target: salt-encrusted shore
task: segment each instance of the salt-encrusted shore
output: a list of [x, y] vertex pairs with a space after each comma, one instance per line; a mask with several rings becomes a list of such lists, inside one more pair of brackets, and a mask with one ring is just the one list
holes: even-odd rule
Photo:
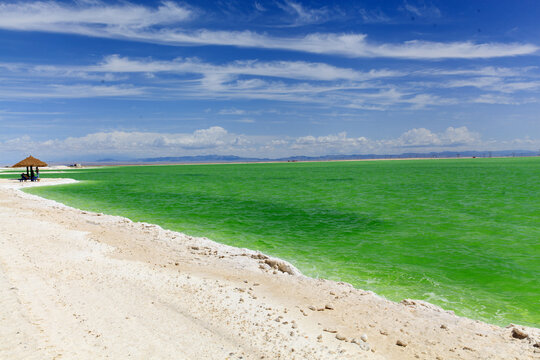
[[[151, 224], [133, 222], [128, 219], [83, 211], [18, 191], [20, 187], [37, 185], [0, 179], [0, 359], [93, 359], [100, 358], [123, 359], [481, 359], [540, 359], [540, 330], [518, 326], [503, 328], [460, 317], [424, 302], [409, 300], [397, 303], [386, 300], [371, 292], [355, 289], [347, 284], [305, 277], [290, 264], [254, 251], [236, 248], [166, 230]], [[43, 179], [38, 185], [65, 183], [73, 180]]]

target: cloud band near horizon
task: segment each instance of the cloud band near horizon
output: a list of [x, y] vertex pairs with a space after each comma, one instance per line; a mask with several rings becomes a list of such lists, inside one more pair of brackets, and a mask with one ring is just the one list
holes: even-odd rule
[[27, 136], [0, 142], [0, 151], [20, 154], [22, 152], [40, 153], [58, 159], [61, 154], [87, 158], [94, 156], [120, 156], [126, 158], [203, 155], [233, 155], [247, 157], [275, 158], [300, 155], [317, 156], [332, 154], [350, 155], [355, 154], [398, 154], [406, 152], [456, 151], [474, 150], [481, 151], [510, 150], [518, 147], [522, 150], [537, 150], [540, 145], [540, 139], [515, 139], [511, 141], [497, 141], [483, 140], [479, 134], [471, 131], [466, 127], [448, 127], [445, 131], [437, 133], [425, 128], [414, 128], [402, 133], [398, 138], [380, 139], [372, 139], [365, 137], [351, 137], [345, 132], [323, 136], [278, 137], [245, 135], [232, 133], [219, 126], [214, 126], [209, 128], [197, 130], [192, 133], [177, 133], [135, 132], [117, 131], [92, 133], [81, 137], [68, 137], [64, 139], [52, 139], [41, 141], [34, 141]]

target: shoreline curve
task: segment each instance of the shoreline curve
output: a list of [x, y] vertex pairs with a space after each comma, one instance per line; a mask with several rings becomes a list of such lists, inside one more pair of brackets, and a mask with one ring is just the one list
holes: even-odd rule
[[[1, 188], [14, 190], [15, 197], [41, 204], [46, 211], [68, 212], [76, 218], [75, 222], [85, 220], [85, 225], [77, 229], [91, 232], [116, 227], [118, 231], [138, 233], [143, 239], [139, 245], [163, 247], [193, 266], [190, 270], [191, 277], [197, 277], [201, 272], [216, 278], [217, 282], [234, 282], [243, 277], [257, 278], [258, 283], [270, 288], [266, 294], [273, 302], [273, 307], [282, 307], [288, 310], [273, 319], [270, 328], [278, 333], [283, 326], [285, 316], [292, 311], [290, 301], [275, 293], [282, 286], [289, 290], [283, 291], [296, 300], [303, 298], [308, 299], [295, 302], [296, 320], [287, 322], [299, 328], [300, 322], [307, 322], [306, 326], [307, 346], [322, 345], [345, 349], [352, 354], [356, 352], [367, 358], [376, 358], [379, 354], [387, 358], [409, 358], [420, 353], [456, 356], [461, 353], [460, 358], [481, 358], [479, 352], [503, 359], [502, 355], [519, 354], [532, 357], [540, 343], [540, 329], [515, 325], [505, 328], [458, 316], [426, 301], [406, 299], [399, 303], [390, 301], [372, 292], [354, 288], [349, 284], [322, 279], [314, 279], [304, 275], [290, 263], [254, 250], [238, 248], [216, 242], [206, 238], [192, 237], [185, 234], [164, 229], [157, 225], [140, 222], [134, 222], [127, 218], [90, 212], [74, 208], [55, 201], [19, 191], [29, 186], [0, 183]], [[99, 256], [113, 256], [128, 261], [148, 262], [142, 253], [136, 259], [124, 259], [122, 253], [130, 250], [130, 244], [124, 243], [121, 252], [119, 245], [105, 235], [104, 239], [94, 238], [91, 246]], [[252, 281], [241, 280], [233, 292], [246, 302], [260, 303], [262, 294], [255, 295], [260, 285], [253, 285], [236, 293]], [[42, 186], [75, 183], [73, 179], [50, 180], [32, 186]], [[305, 358], [318, 354], [319, 358], [339, 358], [322, 350], [310, 354], [305, 352]], [[248, 329], [254, 338], [260, 337], [259, 327]], [[254, 318], [258, 317], [251, 307], [244, 310]], [[166, 268], [179, 266], [179, 260], [165, 265]], [[359, 340], [364, 334], [370, 332], [370, 341]], [[432, 328], [426, 335], [419, 335], [420, 329]], [[308, 322], [312, 317], [317, 324], [325, 324], [326, 328]], [[302, 342], [290, 335], [298, 348]], [[464, 339], [463, 333], [471, 332], [471, 338]], [[282, 354], [281, 349], [274, 349], [274, 354]], [[219, 306], [215, 301], [206, 306]], [[408, 330], [415, 330], [414, 337]], [[411, 349], [416, 349], [416, 354], [411, 353]], [[366, 324], [361, 325], [363, 318]], [[435, 344], [426, 345], [430, 341]]]

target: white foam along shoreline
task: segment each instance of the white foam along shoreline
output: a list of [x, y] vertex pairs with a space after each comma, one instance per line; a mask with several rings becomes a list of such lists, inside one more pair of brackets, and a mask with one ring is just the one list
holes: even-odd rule
[[[112, 220], [120, 223], [131, 222], [135, 224], [139, 224], [143, 227], [151, 227], [159, 231], [175, 235], [182, 238], [189, 238], [197, 242], [202, 246], [211, 246], [231, 253], [240, 254], [247, 254], [257, 259], [259, 258], [267, 260], [270, 266], [282, 272], [290, 275], [306, 277], [302, 272], [291, 263], [285, 260], [265, 254], [259, 251], [246, 248], [240, 248], [217, 242], [205, 237], [196, 237], [188, 235], [184, 233], [163, 229], [160, 225], [143, 222], [134, 222], [130, 219], [126, 217], [92, 212], [72, 207], [54, 200], [45, 198], [22, 191], [24, 188], [46, 186], [61, 185], [79, 183], [77, 179], [63, 178], [61, 179], [47, 179], [52, 181], [12, 184], [4, 187], [17, 190], [23, 198], [34, 199], [50, 206], [57, 208], [64, 208], [87, 214], [93, 214], [106, 217]], [[452, 310], [445, 310], [437, 305], [421, 300], [415, 300], [421, 302], [427, 307], [434, 308], [454, 314]], [[359, 290], [369, 292], [374, 296], [380, 297], [381, 300], [390, 301], [383, 296], [368, 290], [359, 289]], [[353, 287], [353, 285], [343, 282], [338, 282]]]
[[[395, 303], [378, 296], [371, 292], [352, 288], [349, 284], [305, 277], [291, 263], [251, 250], [232, 247], [203, 238], [190, 237], [184, 234], [163, 229], [157, 225], [133, 222], [127, 218], [88, 212], [20, 191], [26, 187], [76, 183], [73, 179], [45, 179], [38, 183], [8, 183], [1, 186], [15, 191], [17, 197], [40, 205], [48, 212], [58, 211], [74, 215], [74, 222], [92, 224], [98, 232], [107, 229], [117, 233], [124, 230], [143, 236], [144, 241], [150, 241], [152, 247], [162, 244], [168, 249], [187, 252], [186, 259], [197, 264], [197, 270], [190, 273], [193, 278], [200, 272], [227, 274], [225, 282], [222, 277], [215, 280], [223, 286], [234, 277], [256, 278], [259, 283], [274, 290], [265, 294], [272, 299], [272, 306], [266, 301], [264, 309], [281, 307], [285, 309], [269, 327], [278, 333], [283, 322], [279, 316], [292, 316], [286, 309], [292, 307], [289, 297], [304, 299], [295, 305], [298, 312], [294, 324], [300, 324], [313, 317], [315, 322], [304, 325], [309, 340], [306, 346], [335, 346], [348, 349], [352, 355], [355, 351], [364, 357], [354, 356], [350, 358], [374, 358], [382, 354], [384, 358], [406, 359], [422, 353], [444, 355], [448, 358], [460, 354], [460, 358], [481, 358], [475, 349], [482, 349], [484, 355], [493, 354], [492, 358], [499, 359], [506, 355], [520, 353], [527, 357], [536, 351], [540, 333], [538, 329], [515, 326], [507, 329], [460, 317], [426, 302], [411, 300]], [[376, 328], [375, 339], [369, 342], [369, 349], [377, 348], [376, 352], [366, 351], [368, 342], [361, 341], [357, 345], [359, 327], [364, 331]], [[124, 250], [120, 250], [108, 236], [102, 235], [97, 241], [123, 253], [134, 245], [127, 242]], [[244, 302], [259, 303], [253, 286], [246, 292], [253, 296], [234, 306], [245, 307]], [[311, 354], [318, 354], [316, 358], [349, 358], [335, 356], [322, 348]], [[244, 329], [260, 340], [264, 333], [259, 326]], [[260, 303], [258, 308], [249, 307], [243, 310], [252, 318], [257, 318], [261, 308]], [[233, 294], [228, 294], [210, 302], [208, 306], [217, 307]], [[514, 337], [514, 330], [528, 335], [522, 339]], [[417, 329], [415, 337], [423, 341], [411, 340], [410, 330]], [[274, 348], [274, 355], [283, 353], [284, 348]], [[290, 335], [293, 339], [297, 347], [303, 342]], [[418, 349], [416, 354], [403, 352], [414, 348]], [[449, 334], [449, 327], [456, 330], [455, 334]], [[156, 276], [155, 269], [147, 276]], [[425, 341], [433, 341], [432, 345], [426, 346]], [[237, 318], [222, 318], [227, 322]], [[396, 345], [397, 340], [408, 345]], [[248, 280], [244, 280], [239, 286], [245, 285]], [[424, 335], [427, 328], [434, 328]], [[472, 336], [464, 337], [469, 331]], [[394, 339], [398, 336], [407, 340]], [[330, 339], [326, 339], [328, 334], [332, 334]], [[262, 343], [261, 348], [269, 348]], [[236, 330], [234, 323], [230, 328]], [[286, 298], [282, 298], [282, 290]]]
[[110, 215], [102, 213], [96, 213], [72, 207], [56, 201], [22, 191], [24, 188], [73, 184], [81, 182], [75, 179], [67, 178], [56, 179], [48, 177], [46, 181], [32, 182], [20, 182], [0, 185], [6, 188], [16, 190], [21, 197], [36, 200], [54, 208], [64, 208], [87, 214], [93, 214], [101, 216], [105, 216], [113, 221], [121, 223], [129, 222], [140, 225], [143, 227], [151, 227], [161, 232], [164, 232], [170, 235], [182, 238], [189, 238], [200, 243], [201, 246], [211, 246], [227, 252], [241, 254], [247, 254], [256, 258], [264, 258], [269, 265], [284, 273], [297, 276], [304, 276], [301, 271], [288, 261], [265, 254], [259, 251], [252, 250], [247, 248], [240, 248], [220, 243], [205, 237], [193, 237], [183, 233], [164, 229], [160, 225], [143, 222], [134, 222], [127, 217]]

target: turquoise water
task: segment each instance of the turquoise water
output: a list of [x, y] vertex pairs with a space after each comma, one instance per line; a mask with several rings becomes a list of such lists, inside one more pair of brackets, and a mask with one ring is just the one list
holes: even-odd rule
[[80, 184], [27, 189], [31, 193], [54, 199], [78, 208], [126, 216], [134, 220], [156, 223], [166, 228], [209, 238], [227, 244], [259, 250], [289, 260], [307, 275], [345, 281], [397, 301], [406, 298], [423, 299], [465, 316], [502, 325], [512, 322], [540, 327], [540, 158], [494, 159], [345, 162], [116, 167], [70, 171], [67, 175], [42, 173], [42, 177], [70, 177], [84, 181]]

